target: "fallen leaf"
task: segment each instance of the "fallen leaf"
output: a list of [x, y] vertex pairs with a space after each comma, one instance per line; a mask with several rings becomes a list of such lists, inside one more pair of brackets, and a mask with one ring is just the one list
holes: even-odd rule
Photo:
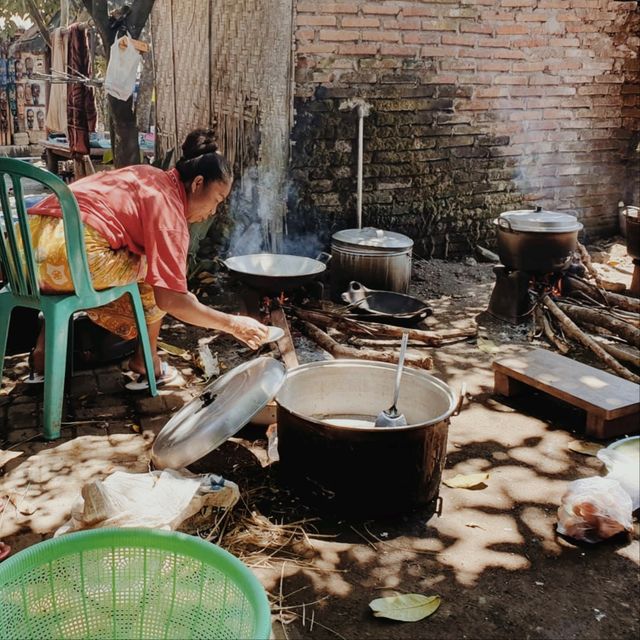
[[602, 449], [602, 445], [597, 443], [590, 442], [582, 440], [573, 440], [567, 445], [569, 450], [588, 456], [596, 456], [599, 450]]
[[133, 431], [136, 433], [140, 433], [141, 431], [141, 426], [137, 424], [132, 424], [131, 427], [132, 431]]
[[21, 451], [1, 450], [0, 448], [0, 468], [4, 467], [9, 461], [22, 455], [25, 453]]
[[171, 354], [178, 356], [182, 356], [188, 353], [186, 350], [176, 346], [161, 341], [157, 341], [157, 346], [163, 350]]
[[490, 478], [488, 473], [474, 473], [476, 474], [463, 475], [459, 474], [448, 480], [443, 480], [444, 484], [452, 488], [472, 488], [484, 483], [484, 482]]
[[415, 622], [423, 619], [433, 614], [439, 608], [441, 601], [440, 596], [426, 596], [419, 594], [402, 594], [400, 595], [376, 599], [370, 602], [369, 605], [373, 612], [375, 617], [379, 617], [406, 622]]

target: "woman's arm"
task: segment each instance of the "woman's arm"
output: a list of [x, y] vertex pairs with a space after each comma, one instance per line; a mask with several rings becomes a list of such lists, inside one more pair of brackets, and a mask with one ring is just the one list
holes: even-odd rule
[[153, 287], [156, 301], [159, 308], [178, 319], [186, 323], [210, 329], [220, 330], [231, 334], [254, 349], [258, 348], [268, 336], [268, 328], [252, 318], [245, 316], [236, 316], [218, 311], [199, 302], [194, 294], [189, 292], [183, 293], [160, 287]]

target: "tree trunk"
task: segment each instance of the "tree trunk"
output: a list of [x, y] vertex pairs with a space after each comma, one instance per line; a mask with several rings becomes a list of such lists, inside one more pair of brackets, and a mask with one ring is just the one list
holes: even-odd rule
[[112, 147], [114, 154], [114, 166], [117, 168], [140, 163], [140, 153], [138, 141], [138, 132], [135, 115], [132, 108], [132, 98], [129, 98], [126, 102], [109, 95], [108, 98], [112, 121], [112, 128], [113, 132]]
[[135, 108], [135, 112], [138, 130], [142, 132], [149, 132], [151, 108], [154, 83], [154, 71], [150, 52], [147, 52], [142, 55], [142, 67], [140, 79], [140, 84]]

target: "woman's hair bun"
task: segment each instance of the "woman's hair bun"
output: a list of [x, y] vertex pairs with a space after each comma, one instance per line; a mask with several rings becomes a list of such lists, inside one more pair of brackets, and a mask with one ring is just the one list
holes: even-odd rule
[[200, 128], [192, 131], [186, 137], [182, 146], [182, 157], [176, 162], [176, 168], [183, 182], [188, 183], [199, 175], [203, 176], [206, 182], [215, 181], [231, 181], [233, 177], [232, 167], [224, 156], [218, 152], [218, 147], [215, 141], [215, 131], [208, 128]]
[[213, 129], [201, 128], [190, 132], [185, 139], [182, 145], [182, 160], [192, 159], [207, 153], [214, 153], [218, 151], [218, 146], [215, 141], [215, 133]]

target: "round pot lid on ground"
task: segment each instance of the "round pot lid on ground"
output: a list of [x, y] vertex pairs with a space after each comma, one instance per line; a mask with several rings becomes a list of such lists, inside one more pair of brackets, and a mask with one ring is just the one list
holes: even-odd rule
[[556, 233], [580, 231], [583, 227], [576, 217], [570, 214], [546, 210], [539, 207], [535, 209], [507, 211], [501, 214], [495, 221], [497, 225], [513, 231], [546, 233]]
[[375, 247], [383, 249], [407, 249], [413, 247], [413, 240], [407, 236], [398, 233], [371, 227], [367, 227], [360, 229], [347, 229], [337, 232], [332, 236], [332, 240], [350, 245], [355, 245], [367, 247]]
[[206, 387], [201, 394], [179, 410], [161, 430], [153, 444], [151, 458], [157, 468], [167, 468], [180, 469], [198, 460], [221, 445], [251, 420], [279, 391], [285, 379], [286, 371], [282, 363], [269, 357], [261, 357], [234, 368]]

